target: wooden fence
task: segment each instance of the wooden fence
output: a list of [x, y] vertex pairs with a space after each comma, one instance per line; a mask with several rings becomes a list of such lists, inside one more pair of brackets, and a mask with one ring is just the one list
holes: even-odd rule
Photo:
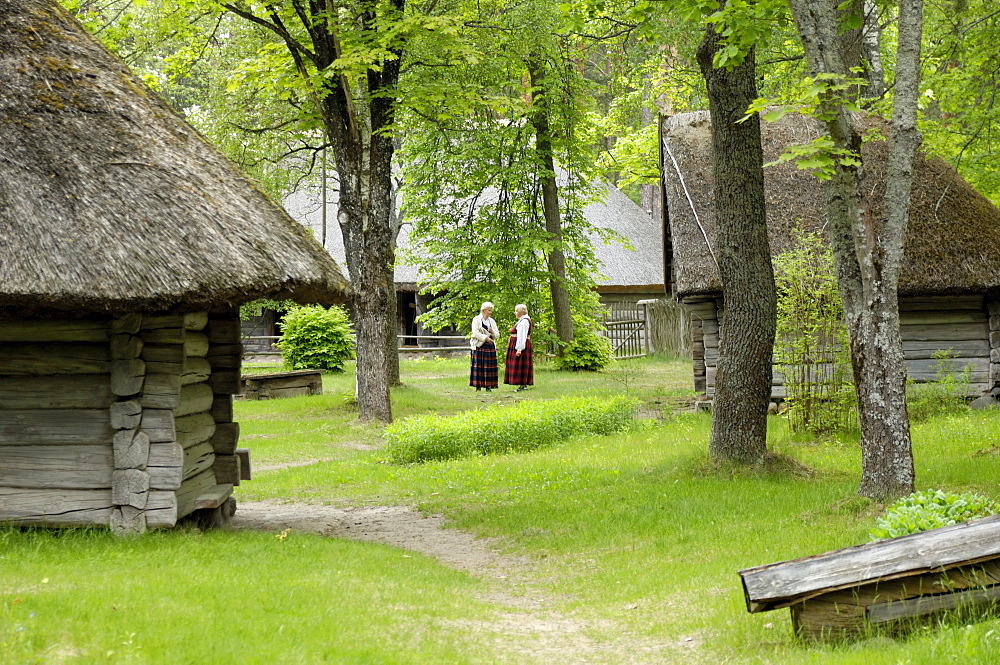
[[614, 357], [619, 360], [624, 359], [642, 357], [649, 354], [649, 337], [647, 333], [647, 325], [648, 315], [646, 305], [633, 302], [611, 302], [606, 304], [606, 312], [604, 320], [605, 334], [612, 342]]

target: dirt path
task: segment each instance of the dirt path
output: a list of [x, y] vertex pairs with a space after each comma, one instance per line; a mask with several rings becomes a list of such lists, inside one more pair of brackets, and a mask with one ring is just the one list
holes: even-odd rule
[[445, 519], [439, 515], [425, 516], [404, 506], [386, 506], [342, 509], [327, 506], [297, 503], [290, 504], [271, 501], [250, 502], [241, 501], [233, 518], [233, 528], [279, 532], [287, 528], [297, 531], [318, 533], [324, 535], [385, 544], [419, 552], [436, 558], [446, 565], [478, 576], [506, 577], [510, 571], [526, 565], [526, 561], [498, 553], [488, 540], [478, 539], [467, 533], [454, 529], [445, 528]]
[[[631, 664], [694, 663], [701, 661], [691, 639], [650, 641], [616, 631], [611, 622], [580, 619], [554, 609], [555, 600], [546, 596], [531, 583], [532, 567], [529, 559], [505, 555], [498, 551], [496, 542], [447, 527], [443, 516], [422, 514], [405, 506], [338, 508], [313, 504], [241, 501], [233, 518], [233, 528], [279, 533], [286, 529], [390, 545], [433, 556], [445, 565], [494, 581], [492, 589], [482, 600], [497, 606], [498, 612], [488, 626], [464, 620], [455, 622], [465, 631], [490, 633], [497, 653], [509, 655], [497, 662], [582, 664], [627, 663]], [[593, 635], [613, 635], [599, 642]]]

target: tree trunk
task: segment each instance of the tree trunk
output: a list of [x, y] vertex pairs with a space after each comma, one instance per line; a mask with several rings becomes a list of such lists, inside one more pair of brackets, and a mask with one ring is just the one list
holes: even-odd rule
[[[922, 5], [919, 1], [905, 0], [900, 5], [899, 49], [883, 218], [877, 220], [867, 208], [861, 185], [864, 166], [839, 164], [827, 188], [831, 240], [849, 337], [861, 428], [862, 472], [859, 494], [884, 501], [912, 491], [914, 479], [912, 448], [905, 399], [906, 368], [899, 331], [897, 288], [907, 222], [913, 158], [918, 141], [915, 121]], [[833, 3], [816, 3], [809, 0], [790, 0], [791, 9], [813, 73], [848, 74], [837, 40], [837, 24]], [[836, 147], [860, 154], [863, 129], [858, 118], [847, 112], [840, 101], [830, 95], [820, 108], [830, 120], [826, 124]]]
[[536, 135], [535, 148], [544, 174], [542, 178], [542, 191], [543, 213], [546, 231], [550, 234], [552, 245], [547, 257], [549, 269], [552, 276], [550, 280], [550, 293], [557, 334], [563, 346], [573, 340], [574, 330], [568, 292], [565, 285], [566, 278], [565, 257], [562, 248], [562, 234], [554, 160], [552, 152], [549, 113], [544, 65], [540, 59], [532, 59], [527, 63], [532, 91], [533, 104], [530, 119]]
[[868, 87], [860, 93], [863, 98], [880, 99], [885, 93], [884, 73], [881, 58], [881, 33], [878, 18], [878, 4], [873, 0], [863, 0], [862, 55], [864, 62], [864, 76], [868, 82]]
[[[337, 216], [344, 242], [347, 267], [354, 291], [350, 301], [355, 326], [357, 365], [357, 402], [360, 420], [392, 421], [389, 385], [393, 375], [398, 381], [398, 359], [395, 342], [396, 302], [393, 278], [395, 230], [393, 226], [394, 193], [390, 174], [394, 147], [389, 131], [394, 121], [394, 104], [402, 54], [401, 45], [390, 46], [381, 61], [368, 67], [366, 78], [356, 81], [355, 89], [345, 76], [333, 74], [332, 66], [341, 55], [336, 18], [323, 3], [296, 5], [296, 15], [313, 48], [297, 41], [272, 6], [261, 8], [261, 16], [242, 6], [223, 3], [227, 11], [271, 30], [284, 42], [299, 74], [306, 85], [330, 145], [339, 179], [340, 191]], [[373, 8], [358, 16], [367, 32], [377, 33], [380, 17]], [[403, 16], [406, 0], [389, 0], [396, 15]], [[360, 88], [368, 97], [355, 106], [354, 94]], [[313, 70], [324, 73], [324, 77], [313, 77]]]
[[712, 125], [715, 213], [717, 232], [717, 260], [722, 282], [724, 309], [722, 313], [713, 415], [709, 452], [713, 460], [743, 464], [756, 464], [763, 461], [766, 450], [767, 408], [771, 393], [773, 348], [776, 324], [776, 296], [765, 214], [763, 163], [759, 119], [757, 115], [740, 124], [736, 123], [756, 96], [754, 54], [752, 48], [741, 64], [729, 70], [713, 68], [713, 57], [720, 49], [721, 37], [710, 23], [696, 55], [707, 85]]

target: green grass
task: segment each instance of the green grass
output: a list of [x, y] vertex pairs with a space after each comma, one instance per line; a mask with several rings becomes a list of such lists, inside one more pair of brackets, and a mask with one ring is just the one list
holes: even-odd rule
[[[517, 401], [585, 395], [595, 399], [625, 391], [644, 402], [646, 415], [667, 412], [664, 422], [648, 420], [628, 432], [605, 437], [583, 435], [535, 452], [401, 466], [382, 462], [380, 427], [358, 424], [351, 400], [353, 373], [325, 376], [325, 395], [236, 404], [244, 444], [253, 450], [254, 479], [238, 487], [238, 500], [305, 501], [339, 506], [404, 505], [447, 516], [450, 525], [484, 538], [524, 563], [500, 577], [459, 573], [423, 556], [399, 549], [301, 534], [209, 533], [175, 530], [123, 542], [98, 532], [0, 532], [0, 652], [15, 654], [4, 662], [239, 663], [845, 663], [994, 663], [1000, 650], [1000, 620], [953, 624], [917, 632], [908, 638], [829, 646], [801, 644], [793, 639], [787, 610], [751, 615], [745, 609], [738, 569], [862, 543], [881, 508], [855, 497], [861, 460], [855, 441], [793, 438], [777, 417], [770, 421], [769, 447], [789, 462], [774, 472], [719, 472], [705, 460], [710, 421], [706, 414], [673, 415], [670, 404], [691, 399], [687, 362], [648, 359], [600, 373], [558, 373], [541, 364], [534, 389], [516, 395], [508, 388], [486, 394], [469, 389], [465, 359], [408, 361], [402, 365], [404, 387], [393, 390], [394, 415], [446, 414]], [[913, 427], [918, 487], [974, 491], [997, 500], [999, 413], [974, 413], [933, 419]]]

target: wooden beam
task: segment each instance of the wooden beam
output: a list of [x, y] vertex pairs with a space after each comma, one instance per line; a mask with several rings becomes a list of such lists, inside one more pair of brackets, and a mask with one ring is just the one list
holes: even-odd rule
[[146, 366], [143, 360], [137, 358], [124, 360], [112, 360], [110, 372], [111, 391], [115, 396], [127, 397], [139, 394], [143, 391], [143, 386], [146, 376]]
[[107, 489], [111, 487], [113, 463], [113, 454], [110, 446], [87, 445], [51, 445], [47, 446], [0, 446], [0, 486], [8, 488], [43, 489]]
[[213, 344], [209, 347], [207, 358], [213, 367], [222, 368], [240, 368], [242, 361], [244, 350], [243, 344]]
[[111, 425], [114, 429], [121, 430], [130, 430], [138, 428], [141, 424], [142, 406], [138, 400], [128, 400], [126, 401], [117, 402], [109, 406]]
[[241, 473], [240, 469], [241, 459], [238, 455], [216, 455], [212, 467], [212, 468], [218, 483], [227, 483], [233, 485], [240, 485]]
[[97, 525], [104, 526], [108, 524], [112, 504], [110, 489], [84, 489], [80, 490], [7, 488], [0, 486], [0, 521], [26, 525], [41, 524], [52, 526], [76, 526]]
[[194, 476], [208, 468], [212, 467], [215, 461], [215, 454], [210, 443], [206, 441], [184, 449], [184, 464], [183, 468], [182, 481]]
[[142, 413], [141, 424], [141, 428], [147, 435], [152, 443], [163, 442], [176, 442], [176, 431], [173, 411], [166, 409], [144, 409]]
[[240, 393], [242, 388], [240, 377], [240, 373], [238, 368], [220, 368], [213, 371], [211, 376], [208, 382], [212, 387], [215, 394], [232, 395]]
[[121, 430], [115, 434], [113, 442], [114, 468], [118, 470], [133, 469], [144, 469], [148, 462], [150, 443], [148, 436], [144, 432], [137, 430]]
[[212, 367], [209, 361], [205, 358], [191, 357], [187, 357], [185, 363], [183, 372], [181, 373], [180, 380], [183, 385], [187, 385], [197, 383], [204, 383], [208, 381], [212, 371]]
[[821, 554], [740, 570], [748, 611], [757, 612], [780, 608], [820, 594], [877, 580], [886, 580], [959, 565], [966, 565], [1000, 556], [1000, 514], [888, 540], [868, 543]]
[[211, 439], [216, 454], [230, 455], [235, 453], [239, 437], [239, 423], [231, 422], [233, 423], [217, 423], [215, 431]]
[[175, 491], [150, 491], [149, 497], [146, 508], [146, 516], [147, 526], [151, 528], [160, 527], [171, 527], [176, 524], [178, 517], [178, 511]]
[[146, 511], [130, 506], [117, 506], [112, 509], [109, 519], [109, 525], [110, 529], [114, 534], [122, 536], [140, 535], [147, 530]]
[[199, 497], [204, 493], [211, 491], [216, 485], [214, 474], [210, 468], [193, 477], [185, 480], [176, 492], [178, 518], [184, 517], [199, 507], [211, 507], [209, 506], [198, 506]]
[[112, 359], [132, 359], [139, 358], [141, 354], [143, 346], [143, 341], [139, 336], [128, 334], [116, 334], [111, 336], [110, 346]]
[[182, 382], [179, 374], [163, 374], [158, 373], [147, 375], [142, 394], [139, 398], [143, 408], [154, 409], [176, 409], [181, 401]]
[[0, 445], [58, 445], [79, 444], [90, 445], [111, 443], [115, 430], [111, 427], [109, 410], [102, 409], [0, 409]]
[[33, 319], [0, 322], [0, 342], [102, 342], [106, 343], [109, 337], [108, 320], [74, 319], [70, 320], [66, 319], [49, 320]]
[[60, 374], [109, 374], [111, 370], [110, 348], [107, 344], [47, 343], [5, 343], [3, 352], [0, 356], [0, 375], [33, 376], [42, 376]]
[[6, 409], [105, 409], [110, 407], [116, 398], [111, 393], [110, 378], [109, 374], [80, 374], [74, 375], [24, 376], [0, 376], [0, 403]]
[[979, 589], [971, 589], [942, 594], [921, 596], [869, 605], [866, 609], [868, 622], [878, 624], [924, 616], [944, 611], [987, 606], [995, 606], [1000, 600], [1000, 585]]
[[210, 412], [217, 423], [229, 423], [233, 421], [233, 399], [232, 395], [216, 395], [214, 397], [212, 407]]
[[251, 454], [249, 448], [236, 448], [236, 454], [240, 459], [240, 480], [251, 480], [252, 473], [251, 472]]
[[207, 335], [203, 333], [187, 331], [185, 335], [184, 340], [185, 354], [189, 357], [199, 357], [203, 358], [207, 355], [209, 348], [209, 339]]
[[179, 375], [183, 373], [186, 359], [183, 344], [147, 344], [142, 349], [141, 358], [147, 362], [147, 373], [174, 374]]
[[144, 471], [136, 469], [129, 469], [125, 470], [115, 470], [112, 475], [112, 504], [119, 506], [131, 506], [141, 509], [146, 506], [150, 485], [149, 474]]
[[232, 345], [241, 343], [242, 337], [242, 326], [238, 316], [219, 316], [213, 314], [206, 328], [206, 332], [210, 341], [215, 344], [228, 344]]
[[198, 443], [210, 441], [216, 429], [216, 423], [209, 413], [203, 412], [175, 418], [176, 440], [184, 449], [188, 448]]
[[210, 386], [206, 383], [196, 383], [198, 384], [185, 385], [181, 388], [179, 404], [174, 410], [175, 416], [179, 417], [192, 414], [204, 412], [209, 412], [212, 408], [215, 400], [215, 396]]

